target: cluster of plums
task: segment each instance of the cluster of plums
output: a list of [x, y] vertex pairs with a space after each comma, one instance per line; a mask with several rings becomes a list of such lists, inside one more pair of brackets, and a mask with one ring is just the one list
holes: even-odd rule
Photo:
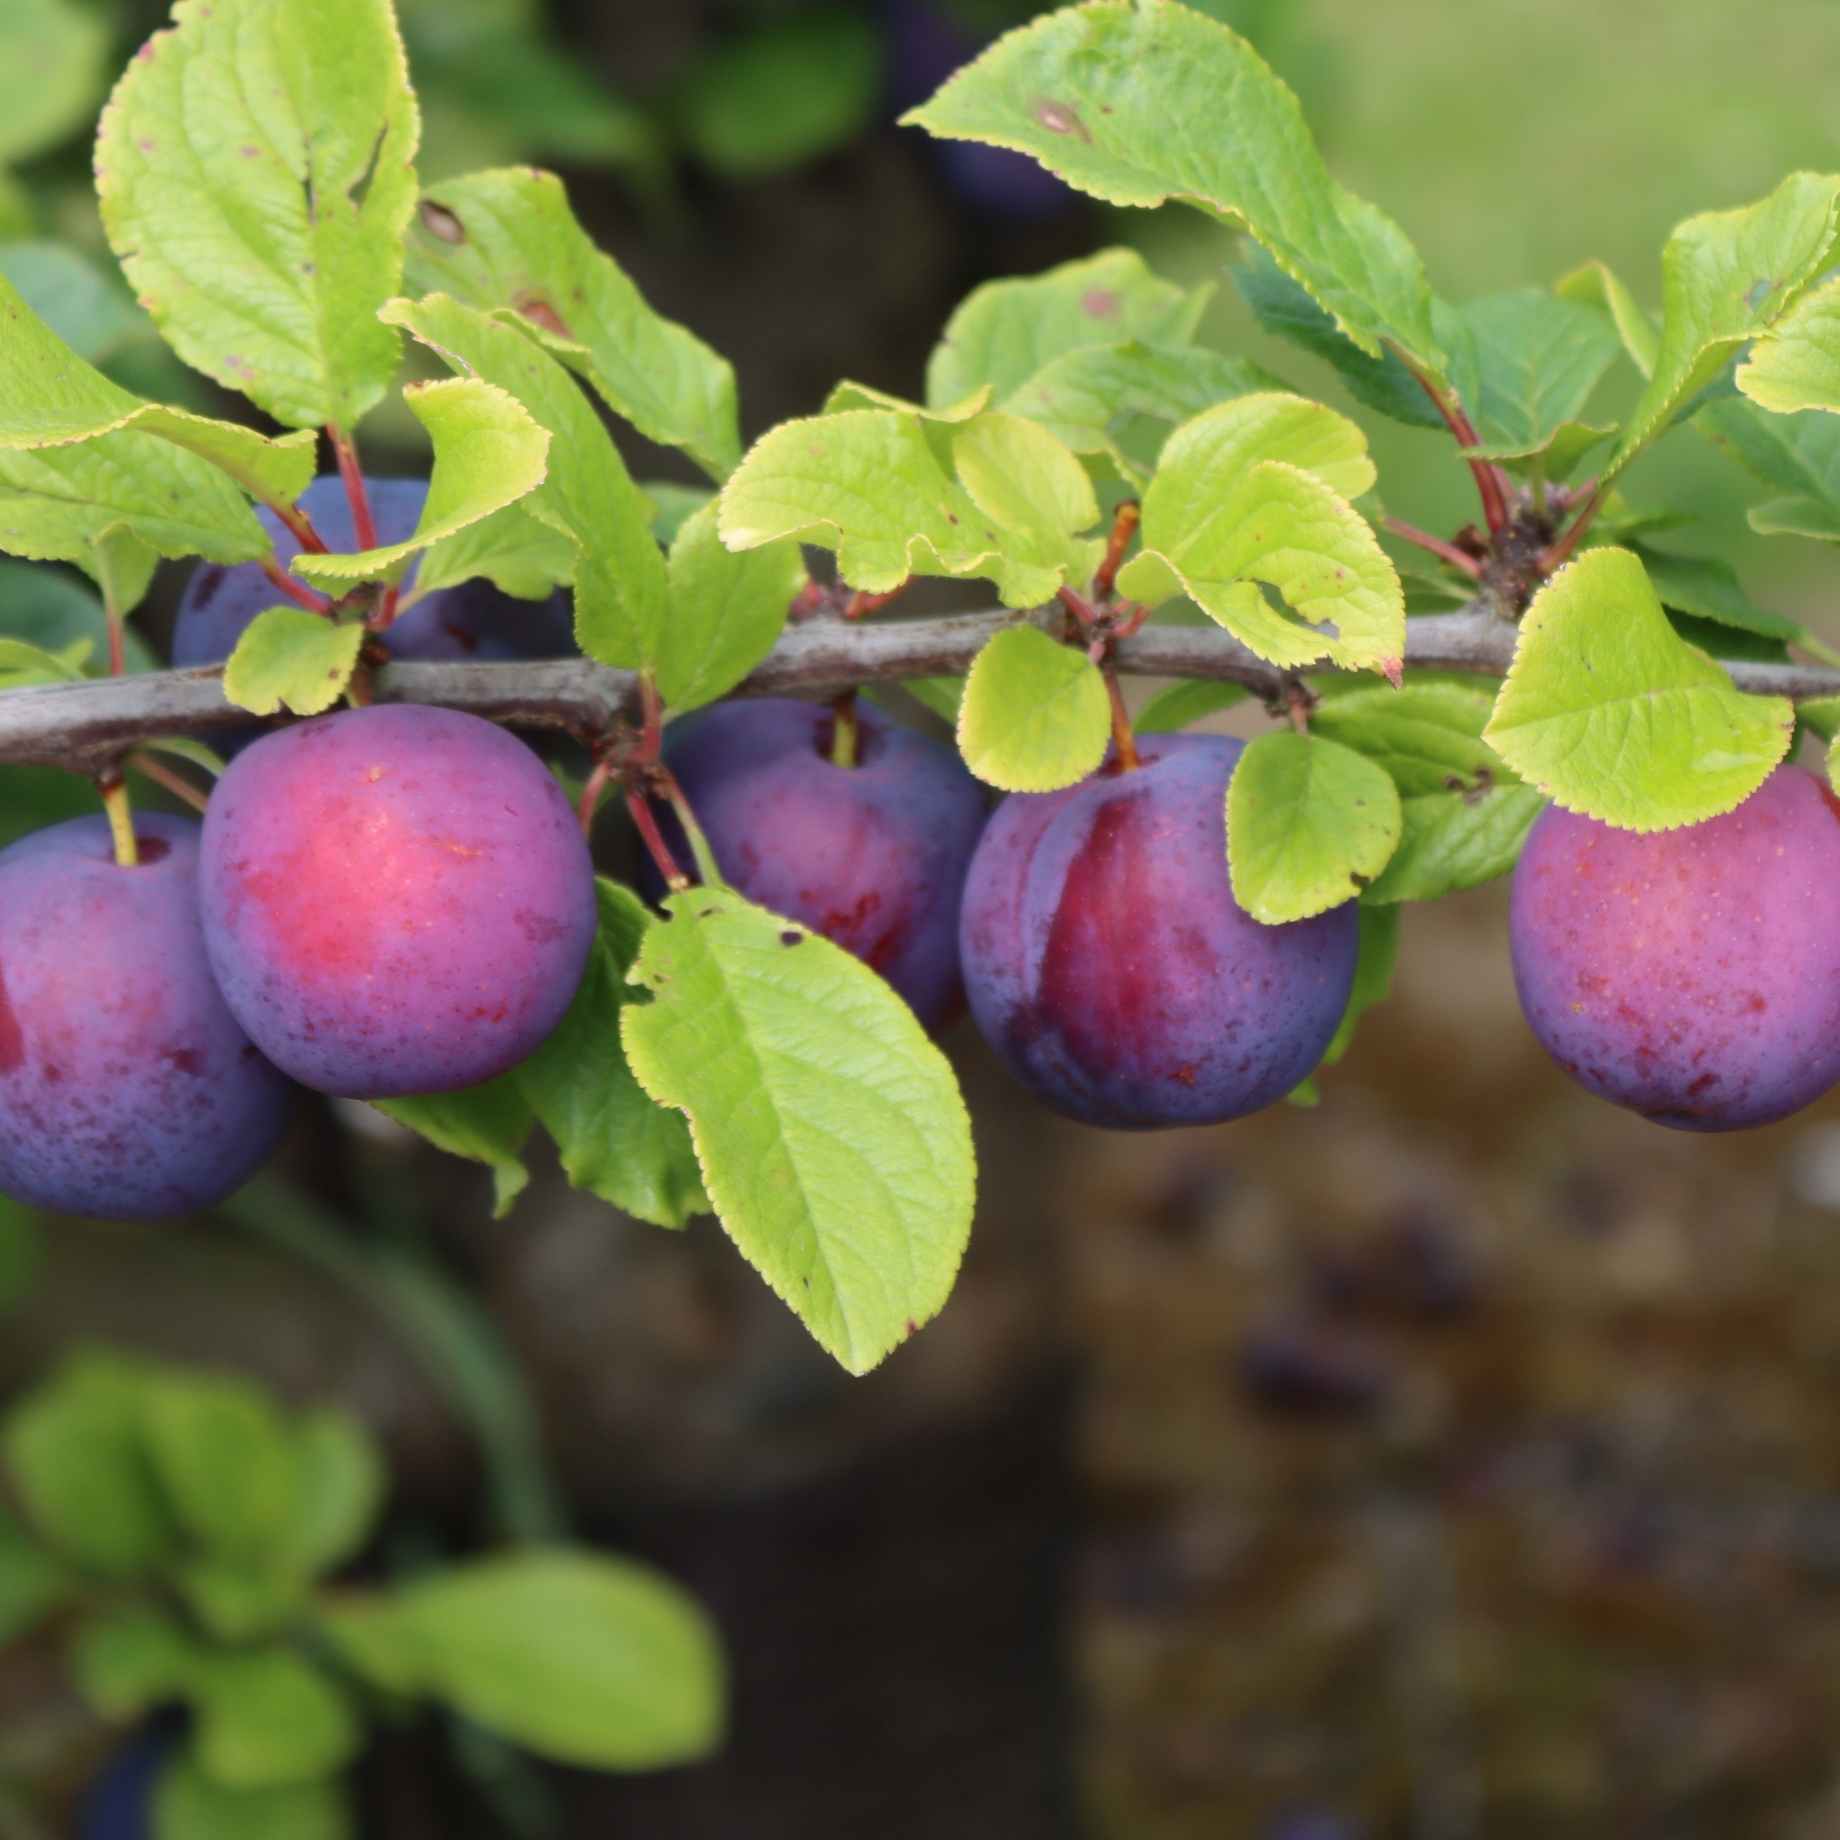
[[[359, 1099], [451, 1091], [495, 1076], [536, 1049], [573, 1000], [597, 924], [591, 863], [570, 803], [535, 753], [500, 727], [451, 710], [383, 705], [321, 717], [253, 739], [221, 777], [203, 822], [151, 814], [137, 818], [138, 865], [122, 868], [102, 817], [55, 825], [0, 851], [0, 1192], [58, 1210], [144, 1218], [211, 1204], [262, 1164], [284, 1130], [291, 1083]], [[1234, 902], [1226, 866], [1225, 795], [1242, 744], [1192, 733], [1146, 739], [1136, 769], [1106, 768], [1065, 791], [1010, 797], [994, 812], [954, 751], [859, 707], [853, 748], [839, 750], [830, 707], [761, 699], [716, 705], [670, 726], [665, 753], [729, 881], [750, 898], [823, 932], [882, 974], [932, 1029], [965, 1002], [992, 1049], [1051, 1108], [1097, 1126], [1137, 1128], [1221, 1122], [1264, 1108], [1295, 1088], [1321, 1060], [1350, 998], [1359, 943], [1353, 903], [1287, 926], [1259, 925]], [[1840, 802], [1813, 774], [1783, 766], [1737, 811], [1687, 830], [1636, 836], [1553, 808], [1537, 821], [1514, 877], [1510, 944], [1528, 1022], [1559, 1064], [1594, 1092], [1667, 1125], [1711, 1131], [1780, 1119], [1840, 1082], [1840, 936], [1829, 907], [1840, 878]], [[425, 597], [393, 643], [503, 655], [560, 649], [553, 612], [470, 587]], [[255, 568], [198, 573], [179, 621], [181, 652], [220, 658], [272, 592]], [[422, 487], [378, 491], [384, 540], [413, 528]], [[334, 541], [344, 539], [342, 499], [316, 486], [307, 507]]]

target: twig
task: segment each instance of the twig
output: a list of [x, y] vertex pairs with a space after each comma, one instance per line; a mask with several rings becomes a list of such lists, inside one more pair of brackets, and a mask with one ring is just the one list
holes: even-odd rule
[[1482, 571], [1481, 560], [1453, 544], [1391, 515], [1387, 515], [1380, 521], [1387, 532], [1428, 552], [1473, 579], [1479, 579]]
[[[31, 686], [0, 693], [0, 764], [46, 764], [95, 775], [143, 742], [165, 734], [208, 734], [249, 725], [249, 714], [224, 700], [219, 667]], [[735, 694], [828, 698], [860, 683], [961, 674], [996, 631], [1025, 622], [1057, 634], [1066, 616], [1053, 606], [1034, 613], [979, 613], [858, 625], [829, 620], [791, 626]], [[590, 739], [609, 735], [636, 716], [638, 687], [634, 674], [579, 658], [535, 663], [391, 663], [375, 673], [374, 700], [441, 705], [516, 725], [554, 729]], [[1112, 642], [1111, 663], [1123, 673], [1240, 682], [1268, 699], [1281, 699], [1289, 677], [1217, 628], [1152, 626]], [[1517, 630], [1478, 598], [1456, 612], [1407, 620], [1407, 668], [1502, 675], [1512, 659]], [[1732, 662], [1724, 667], [1743, 691], [1800, 698], [1840, 695], [1840, 669], [1790, 663]]]

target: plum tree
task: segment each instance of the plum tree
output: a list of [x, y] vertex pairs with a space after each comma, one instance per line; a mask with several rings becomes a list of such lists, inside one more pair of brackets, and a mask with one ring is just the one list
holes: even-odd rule
[[26, 1202], [73, 1213], [144, 1219], [210, 1205], [232, 1192], [269, 1157], [285, 1128], [289, 1106], [288, 1082], [262, 1058], [221, 998], [208, 966], [197, 903], [198, 824], [193, 820], [145, 813], [135, 822], [139, 865], [118, 866], [109, 824], [100, 816], [76, 819], [33, 833], [0, 852], [0, 1189]]
[[[395, 658], [424, 661], [504, 661], [565, 656], [574, 649], [570, 600], [560, 591], [541, 601], [520, 600], [503, 593], [488, 580], [478, 579], [435, 591], [411, 605], [381, 635], [383, 645]], [[182, 668], [223, 662], [255, 616], [281, 598], [258, 563], [233, 566], [206, 565], [194, 570], [181, 597], [173, 628], [172, 663]], [[413, 533], [427, 495], [427, 481], [409, 478], [368, 479], [366, 488], [380, 544], [404, 541]], [[323, 539], [334, 549], [358, 548], [351, 508], [340, 476], [330, 473], [313, 481], [299, 503]], [[300, 552], [299, 542], [270, 511], [257, 511], [275, 544], [275, 559], [284, 567]], [[413, 589], [417, 565], [411, 563], [404, 587]]]
[[986, 796], [953, 751], [860, 705], [855, 710], [854, 765], [840, 766], [834, 758], [837, 716], [821, 705], [786, 699], [749, 699], [699, 711], [668, 729], [663, 755], [695, 811], [725, 877], [750, 899], [806, 923], [858, 956], [887, 979], [929, 1028], [937, 1028], [963, 1007], [958, 947], [958, 907], [968, 865], [987, 816]]
[[1664, 1125], [1711, 1132], [1767, 1123], [1799, 1110], [1840, 1081], [1840, 935], [1829, 906], [1840, 881], [1840, 802], [1828, 786], [1800, 768], [1785, 765], [1733, 811], [1687, 828], [1639, 835], [1551, 806], [1535, 822], [1513, 876], [1509, 939], [1515, 979], [1528, 1025], [1560, 1066], [1593, 1092]]
[[564, 1014], [579, 983], [597, 924], [593, 873], [574, 813], [557, 783], [524, 744], [489, 722], [450, 710], [382, 705], [315, 719], [261, 738], [233, 762], [212, 796], [205, 823], [200, 868], [200, 904], [211, 963], [230, 1008], [272, 1061], [315, 1089], [360, 1098], [445, 1091], [491, 1078], [531, 1053]]
[[1292, 1090], [1319, 1063], [1352, 991], [1358, 944], [1353, 904], [1289, 925], [1261, 926], [1238, 905], [1230, 887], [1225, 850], [1225, 792], [1242, 744], [1223, 737], [1172, 734], [1144, 741], [1136, 770], [1110, 768], [1056, 793], [1011, 796], [992, 818], [972, 862], [963, 903], [961, 948], [971, 1012], [993, 1049], [1046, 1104], [1090, 1124], [1137, 1128], [1220, 1122], [1260, 1109]]

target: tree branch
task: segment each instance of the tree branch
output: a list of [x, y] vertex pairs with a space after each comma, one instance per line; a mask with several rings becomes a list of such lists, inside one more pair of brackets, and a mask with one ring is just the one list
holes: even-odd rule
[[[36, 686], [0, 693], [0, 764], [49, 764], [94, 776], [149, 739], [171, 734], [209, 735], [248, 726], [253, 718], [223, 699], [220, 667]], [[861, 624], [823, 619], [792, 625], [734, 694], [827, 697], [867, 682], [963, 673], [993, 633], [1026, 620], [1057, 632], [1063, 616], [1057, 607], [1032, 614], [982, 613]], [[438, 704], [521, 726], [562, 730], [592, 742], [639, 713], [635, 674], [578, 659], [507, 664], [393, 663], [374, 673], [373, 700]], [[1295, 676], [1264, 662], [1226, 633], [1211, 626], [1152, 626], [1115, 642], [1110, 659], [1122, 673], [1236, 681], [1273, 700]], [[1458, 612], [1408, 619], [1407, 668], [1502, 675], [1512, 658], [1517, 628], [1474, 601]], [[1801, 698], [1840, 695], [1840, 670], [1795, 664], [1729, 663], [1729, 674], [1744, 691]]]

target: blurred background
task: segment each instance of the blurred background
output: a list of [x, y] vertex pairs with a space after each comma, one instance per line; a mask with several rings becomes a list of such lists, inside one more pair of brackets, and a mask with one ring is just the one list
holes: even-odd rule
[[[1109, 1138], [1049, 1119], [1005, 1082], [966, 1023], [947, 1039], [973, 1103], [986, 1176], [971, 1260], [947, 1313], [870, 1379], [849, 1382], [814, 1350], [706, 1220], [675, 1236], [632, 1223], [542, 1171], [510, 1220], [493, 1224], [485, 1172], [438, 1156], [357, 1105], [313, 1110], [273, 1172], [215, 1217], [155, 1229], [0, 1215], [0, 1385], [15, 1390], [85, 1340], [241, 1369], [362, 1414], [392, 1455], [391, 1514], [368, 1565], [389, 1571], [549, 1525], [651, 1557], [703, 1596], [727, 1638], [736, 1682], [732, 1742], [711, 1764], [634, 1780], [543, 1770], [433, 1721], [390, 1734], [364, 1765], [366, 1835], [927, 1840], [1462, 1840], [1468, 1836], [1832, 1836], [1840, 1816], [1840, 1102], [1737, 1139], [1668, 1134], [1590, 1100], [1547, 1063], [1518, 1017], [1499, 885], [1408, 914], [1396, 987], [1308, 1110], [1284, 1108], [1224, 1130]], [[426, 121], [425, 177], [521, 158], [562, 170], [580, 215], [650, 296], [736, 361], [747, 434], [816, 406], [839, 376], [917, 395], [927, 349], [968, 287], [1126, 241], [1173, 278], [1221, 277], [1211, 339], [1344, 406], [1330, 373], [1257, 333], [1224, 274], [1232, 240], [1194, 214], [1115, 215], [1002, 158], [933, 146], [892, 119], [995, 31], [1041, 10], [999, 4], [402, 0]], [[1297, 89], [1337, 176], [1400, 219], [1450, 296], [1542, 283], [1601, 257], [1655, 308], [1661, 239], [1683, 215], [1751, 201], [1792, 168], [1836, 168], [1840, 16], [1829, 0], [1783, 0], [1758, 17], [1696, 0], [1392, 0], [1215, 0]], [[175, 400], [212, 401], [153, 341], [102, 251], [87, 175], [88, 140], [106, 85], [163, 10], [140, 0], [7, 0], [0, 8], [0, 265], [122, 381]], [[1680, 545], [1734, 559], [1753, 598], [1839, 638], [1827, 559], [1812, 544], [1751, 536], [1743, 511], [1764, 493], [1689, 428], [1634, 473], [1629, 496], [1691, 511]], [[0, 1803], [59, 1814], [112, 1741], [78, 1717], [53, 1641], [0, 1649]], [[1366, 416], [1389, 509], [1440, 532], [1474, 514], [1448, 442]], [[86, 786], [13, 769], [0, 777], [0, 836], [92, 806]], [[362, 433], [374, 469], [413, 470], [412, 424], [382, 411]], [[631, 443], [640, 476], [688, 478], [677, 460]], [[1634, 399], [1624, 366], [1600, 407]]]

